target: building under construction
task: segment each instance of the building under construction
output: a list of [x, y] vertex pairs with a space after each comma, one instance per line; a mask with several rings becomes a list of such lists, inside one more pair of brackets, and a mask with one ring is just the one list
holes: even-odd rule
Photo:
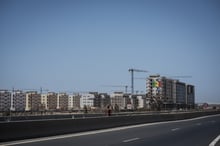
[[147, 78], [147, 95], [149, 99], [150, 97], [151, 103], [151, 108], [154, 109], [156, 109], [155, 108], [160, 110], [161, 108], [166, 110], [167, 109], [177, 109], [194, 108], [195, 100], [195, 88], [193, 85], [189, 85], [178, 80], [172, 79], [158, 75], [152, 75]]

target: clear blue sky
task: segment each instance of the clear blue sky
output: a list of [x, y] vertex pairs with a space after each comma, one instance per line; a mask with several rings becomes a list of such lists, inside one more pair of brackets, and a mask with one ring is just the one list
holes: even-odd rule
[[[195, 85], [196, 89], [196, 102], [216, 102], [220, 103], [220, 34], [220, 0], [18, 0], [0, 0], [0, 89], [12, 89], [12, 87], [17, 89], [34, 88], [38, 89], [41, 87], [54, 91], [91, 91], [108, 92], [112, 90], [123, 90], [123, 88], [109, 88], [101, 86], [103, 85], [130, 85], [130, 77], [129, 68], [134, 68], [148, 70], [150, 73], [135, 73], [135, 77], [143, 77], [157, 73], [164, 75], [191, 75], [192, 78], [185, 78], [179, 80]], [[146, 90], [145, 80], [135, 80], [135, 90], [144, 91]]]

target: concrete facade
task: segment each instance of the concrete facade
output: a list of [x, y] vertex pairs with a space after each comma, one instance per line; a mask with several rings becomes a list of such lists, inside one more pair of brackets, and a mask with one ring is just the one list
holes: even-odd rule
[[186, 104], [186, 84], [181, 82], [176, 82], [176, 100], [175, 104], [179, 104], [183, 105]]
[[14, 91], [13, 94], [13, 109], [16, 111], [25, 111], [26, 103], [26, 94], [24, 92], [17, 90], [19, 91]]
[[68, 100], [68, 109], [71, 110], [79, 110], [80, 108], [80, 100], [81, 96], [79, 94], [75, 94], [73, 95], [69, 95]]
[[58, 94], [54, 92], [49, 92], [47, 96], [47, 100], [48, 106], [47, 104], [48, 110], [52, 110], [52, 111], [57, 109], [58, 103]]
[[100, 107], [101, 109], [105, 109], [108, 105], [112, 105], [111, 104], [110, 96], [106, 93], [100, 93], [99, 95], [100, 103]]
[[188, 108], [194, 108], [195, 104], [195, 86], [191, 85], [187, 85], [186, 89], [187, 87], [187, 96], [186, 94], [187, 98], [187, 101], [186, 101]]
[[127, 109], [127, 105], [132, 103], [131, 102], [131, 101], [128, 95], [127, 97], [123, 92], [114, 92], [114, 93], [110, 95], [111, 101], [111, 103], [114, 109], [116, 106], [120, 109], [119, 110]]
[[27, 111], [36, 112], [34, 111], [39, 111], [41, 106], [41, 94], [40, 94], [35, 91], [29, 91], [31, 92], [26, 92], [26, 106], [25, 110]]
[[41, 110], [48, 110], [48, 97], [47, 99], [48, 94], [44, 93], [46, 94], [41, 94]]
[[7, 90], [0, 90], [0, 111], [10, 111], [11, 105], [11, 92]]
[[146, 107], [146, 95], [137, 95], [136, 98], [137, 96], [138, 104], [137, 109], [145, 109]]
[[181, 82], [178, 80], [171, 79], [164, 77], [159, 76], [161, 75], [151, 75], [147, 80], [147, 93], [148, 97], [152, 99], [159, 107], [162, 104], [163, 109], [164, 108], [186, 108], [190, 105], [193, 107], [195, 103], [195, 93], [194, 86], [190, 85], [188, 85], [185, 83]]
[[67, 111], [68, 109], [68, 95], [65, 93], [59, 93], [58, 96], [58, 105], [57, 109], [61, 110], [62, 111]]
[[95, 95], [90, 93], [85, 93], [81, 95], [80, 102], [80, 108], [82, 108], [82, 110], [85, 106], [90, 108], [93, 107], [94, 107], [94, 101]]

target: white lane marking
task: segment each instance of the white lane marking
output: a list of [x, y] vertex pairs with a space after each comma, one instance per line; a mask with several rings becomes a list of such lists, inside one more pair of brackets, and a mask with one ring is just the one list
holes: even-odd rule
[[220, 139], [220, 135], [219, 135], [208, 145], [211, 146], [215, 146], [216, 144]]
[[175, 129], [171, 129], [171, 131], [176, 131], [181, 129], [179, 128], [173, 128]]
[[172, 123], [187, 122], [197, 120], [203, 119], [211, 117], [215, 117], [220, 116], [220, 114], [216, 114], [218, 115], [212, 115], [200, 117], [195, 118], [191, 119], [180, 120], [176, 121], [168, 121], [152, 123], [143, 124], [128, 126], [119, 127], [115, 128], [99, 130], [86, 132], [82, 132], [73, 134], [69, 134], [63, 135], [53, 136], [41, 138], [30, 139], [14, 141], [2, 143], [0, 143], [0, 146], [9, 146], [13, 145], [24, 144], [38, 142], [46, 141], [51, 140], [60, 139], [76, 137], [89, 135], [103, 133], [117, 131], [124, 130], [128, 129], [137, 128], [148, 126], [164, 124]]
[[197, 123], [194, 125], [200, 126], [203, 124], [201, 123]]
[[124, 144], [125, 143], [133, 141], [141, 139], [139, 138], [133, 138], [131, 139], [123, 140]]

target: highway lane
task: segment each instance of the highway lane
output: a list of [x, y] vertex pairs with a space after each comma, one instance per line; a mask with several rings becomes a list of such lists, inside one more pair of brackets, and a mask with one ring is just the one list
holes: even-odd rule
[[205, 117], [186, 120], [168, 122], [164, 122], [149, 124], [144, 124], [140, 125], [109, 129], [107, 130], [101, 130], [90, 132], [85, 132], [83, 133], [66, 135], [54, 137], [50, 137], [43, 139], [36, 139], [21, 141], [24, 143], [14, 142], [2, 144], [5, 145], [36, 146], [47, 146], [51, 145], [56, 146], [62, 145], [69, 146], [83, 146], [87, 145], [98, 146], [155, 146], [201, 146], [208, 146], [220, 133], [220, 115], [216, 115], [214, 116], [209, 116]]

